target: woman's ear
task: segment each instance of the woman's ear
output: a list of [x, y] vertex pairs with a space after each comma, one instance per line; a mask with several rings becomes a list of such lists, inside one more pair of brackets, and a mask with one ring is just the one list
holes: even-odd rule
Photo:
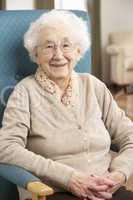
[[81, 51], [79, 47], [77, 49], [77, 63], [81, 58]]
[[36, 47], [33, 51], [34, 55], [35, 55], [36, 63], [39, 65], [40, 64], [40, 60], [38, 54], [37, 48]]
[[38, 64], [40, 64], [38, 56], [36, 56], [36, 64], [40, 65]]

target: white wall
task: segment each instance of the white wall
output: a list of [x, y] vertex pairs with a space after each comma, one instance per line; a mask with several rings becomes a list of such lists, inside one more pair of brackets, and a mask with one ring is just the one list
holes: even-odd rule
[[101, 0], [101, 33], [102, 51], [102, 64], [104, 80], [107, 82], [108, 82], [109, 78], [109, 63], [108, 58], [105, 52], [105, 49], [108, 43], [108, 36], [110, 32], [125, 31], [133, 31], [133, 0]]
[[34, 0], [6, 0], [6, 9], [9, 10], [20, 10], [27, 9], [25, 10], [29, 9], [33, 9], [34, 7]]
[[86, 6], [85, 3], [86, 5], [86, 0], [55, 0], [55, 8], [58, 9], [73, 9], [82, 10], [86, 10]]

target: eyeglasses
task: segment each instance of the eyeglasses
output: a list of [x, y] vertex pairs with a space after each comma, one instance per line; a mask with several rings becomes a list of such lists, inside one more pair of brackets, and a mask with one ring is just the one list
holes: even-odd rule
[[74, 46], [71, 42], [63, 42], [59, 45], [58, 45], [53, 42], [47, 42], [49, 43], [45, 43], [44, 45], [37, 46], [40, 47], [44, 55], [45, 54], [51, 54], [55, 53], [55, 52], [58, 48], [58, 46], [63, 53], [68, 53], [72, 52], [75, 48], [75, 44]]

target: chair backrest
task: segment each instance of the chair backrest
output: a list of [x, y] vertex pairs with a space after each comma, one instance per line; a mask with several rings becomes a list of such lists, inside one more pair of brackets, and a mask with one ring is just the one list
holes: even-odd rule
[[[31, 10], [29, 11], [0, 11], [0, 127], [2, 120], [3, 114], [8, 98], [14, 87], [19, 81], [28, 75], [33, 74], [35, 71], [37, 66], [33, 63], [30, 60], [27, 52], [23, 46], [23, 36], [25, 32], [26, 32], [28, 28], [30, 23], [36, 19], [43, 13], [49, 10]], [[0, 199], [5, 200], [12, 199], [17, 200], [18, 196], [16, 188], [11, 183], [7, 182], [0, 176], [0, 183], [6, 191], [0, 189]], [[76, 68], [76, 71], [83, 72], [91, 72], [91, 52], [92, 51], [88, 50], [85, 55], [83, 59], [79, 62]], [[77, 15], [88, 21], [88, 30], [90, 33], [90, 18], [85, 11], [72, 11]], [[12, 197], [10, 196], [13, 194], [15, 195]], [[11, 194], [11, 189], [13, 192]], [[88, 36], [89, 38], [89, 33]]]
[[[0, 125], [1, 127], [1, 123], [5, 106], [10, 93], [11, 93], [15, 84], [26, 76], [35, 72], [36, 66], [35, 64], [30, 61], [28, 54], [26, 50], [23, 46], [23, 36], [26, 31], [28, 28], [30, 23], [36, 19], [43, 13], [49, 11], [47, 10], [29, 10], [27, 11], [0, 11]], [[82, 60], [79, 62], [76, 68], [76, 71], [83, 72], [90, 72], [91, 70], [91, 53], [89, 49]], [[83, 19], [88, 21], [88, 29], [90, 32], [90, 19], [86, 12], [82, 11], [73, 11], [75, 14], [83, 18]], [[88, 36], [89, 38], [89, 33]]]

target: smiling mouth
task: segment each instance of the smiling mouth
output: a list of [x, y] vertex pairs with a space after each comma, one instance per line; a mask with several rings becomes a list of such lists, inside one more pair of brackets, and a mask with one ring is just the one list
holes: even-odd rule
[[58, 67], [56, 68], [61, 67], [65, 67], [63, 66], [67, 65], [67, 63], [63, 64], [49, 64], [53, 67]]

